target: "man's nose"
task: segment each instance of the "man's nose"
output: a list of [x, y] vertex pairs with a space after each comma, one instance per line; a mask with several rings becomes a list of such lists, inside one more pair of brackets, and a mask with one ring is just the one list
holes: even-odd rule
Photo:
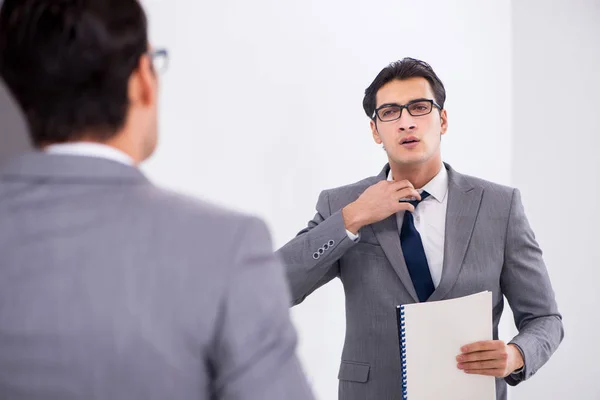
[[416, 129], [417, 126], [414, 117], [412, 117], [408, 111], [409, 110], [404, 109], [399, 120], [399, 130], [402, 131], [408, 131]]

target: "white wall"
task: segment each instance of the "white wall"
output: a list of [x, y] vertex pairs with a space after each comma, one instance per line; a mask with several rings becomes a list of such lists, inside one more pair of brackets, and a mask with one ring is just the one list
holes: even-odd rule
[[[170, 48], [171, 63], [162, 83], [161, 143], [158, 153], [144, 168], [157, 184], [260, 215], [269, 222], [277, 248], [292, 238], [312, 218], [318, 193], [326, 188], [347, 184], [378, 173], [386, 161], [384, 152], [371, 139], [368, 120], [361, 108], [363, 91], [386, 64], [408, 55], [429, 61], [447, 86], [450, 129], [443, 142], [444, 158], [460, 171], [503, 183], [510, 183], [511, 134], [511, 41], [509, 0], [485, 2], [475, 0], [412, 2], [393, 0], [356, 1], [328, 0], [283, 1], [277, 0], [195, 2], [189, 0], [147, 0], [153, 44]], [[337, 280], [316, 292], [292, 312], [300, 337], [300, 354], [319, 399], [337, 399], [337, 376], [345, 325], [342, 287]]]
[[521, 188], [528, 216], [542, 247], [565, 325], [565, 339], [552, 359], [534, 378], [518, 387], [513, 393], [513, 400], [548, 399], [567, 399], [600, 400], [599, 372], [600, 348], [597, 344], [600, 327], [600, 297], [598, 286], [600, 279], [600, 262], [598, 258], [598, 246], [600, 219], [600, 162], [598, 157], [600, 145], [600, 128], [598, 105], [600, 90], [600, 2], [592, 0], [561, 1], [530, 0], [513, 2], [514, 48], [513, 158], [514, 162], [512, 174], [514, 184]]

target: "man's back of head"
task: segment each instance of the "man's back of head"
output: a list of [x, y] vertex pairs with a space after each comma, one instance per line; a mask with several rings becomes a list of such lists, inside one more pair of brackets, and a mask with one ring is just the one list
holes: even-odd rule
[[24, 112], [37, 150], [16, 158], [0, 170], [0, 399], [160, 399], [303, 400], [312, 398], [295, 353], [296, 336], [289, 317], [289, 296], [282, 268], [273, 253], [267, 228], [260, 220], [230, 212], [155, 188], [134, 165], [151, 155], [156, 141], [156, 112], [157, 78], [147, 41], [146, 18], [137, 0], [6, 0], [0, 13], [0, 71]]
[[33, 144], [41, 148], [51, 144], [81, 141], [104, 143], [120, 149], [139, 163], [150, 156], [155, 148], [157, 131], [157, 77], [152, 65], [152, 54], [148, 41], [146, 15], [137, 0], [4, 0], [0, 14], [0, 73], [24, 112], [29, 126]]

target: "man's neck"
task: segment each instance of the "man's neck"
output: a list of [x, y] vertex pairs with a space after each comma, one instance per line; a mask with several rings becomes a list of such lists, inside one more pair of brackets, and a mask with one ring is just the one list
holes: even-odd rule
[[67, 143], [61, 143], [42, 146], [39, 148], [44, 152], [55, 155], [64, 155], [90, 157], [101, 158], [107, 159], [131, 166], [137, 165], [131, 156], [115, 147], [111, 146], [95, 141], [72, 141]]
[[142, 160], [141, 155], [136, 151], [136, 146], [129, 139], [128, 141], [129, 136], [119, 135], [102, 143], [103, 144], [114, 148], [126, 154], [134, 160], [135, 165], [138, 165]]
[[398, 165], [390, 162], [390, 164], [393, 180], [396, 181], [407, 180], [413, 184], [416, 189], [420, 189], [433, 179], [439, 172], [442, 167], [442, 162], [440, 158], [434, 162], [414, 166]]
[[96, 141], [93, 136], [83, 136], [81, 141], [97, 143], [111, 147], [127, 155], [133, 160], [135, 165], [138, 165], [142, 160], [141, 154], [139, 154], [139, 146], [137, 146], [133, 139], [134, 135], [131, 134], [130, 130], [125, 127], [114, 135], [109, 139], [104, 141]]
[[[121, 133], [116, 135], [110, 139], [105, 141], [100, 141], [91, 136], [83, 136], [79, 139], [61, 143], [62, 144], [90, 143], [108, 146], [121, 152], [131, 158], [134, 164], [137, 165], [143, 160], [136, 148], [135, 144], [130, 140], [130, 136]], [[58, 143], [45, 143], [38, 146], [42, 150]]]

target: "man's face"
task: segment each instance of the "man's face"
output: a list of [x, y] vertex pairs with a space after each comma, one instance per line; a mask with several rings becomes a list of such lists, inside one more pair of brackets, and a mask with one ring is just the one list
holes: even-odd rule
[[[383, 122], [378, 118], [371, 122], [371, 128], [375, 142], [383, 145], [388, 156], [390, 163], [407, 166], [416, 166], [430, 162], [441, 160], [440, 149], [441, 135], [445, 134], [447, 127], [447, 117], [445, 109], [439, 112], [433, 105], [432, 111], [427, 115], [411, 116], [407, 109], [402, 110], [401, 118], [393, 121]], [[418, 77], [402, 80], [394, 80], [381, 87], [376, 95], [376, 108], [389, 104], [405, 105], [413, 100], [424, 99], [435, 100], [430, 84], [425, 78]]]

